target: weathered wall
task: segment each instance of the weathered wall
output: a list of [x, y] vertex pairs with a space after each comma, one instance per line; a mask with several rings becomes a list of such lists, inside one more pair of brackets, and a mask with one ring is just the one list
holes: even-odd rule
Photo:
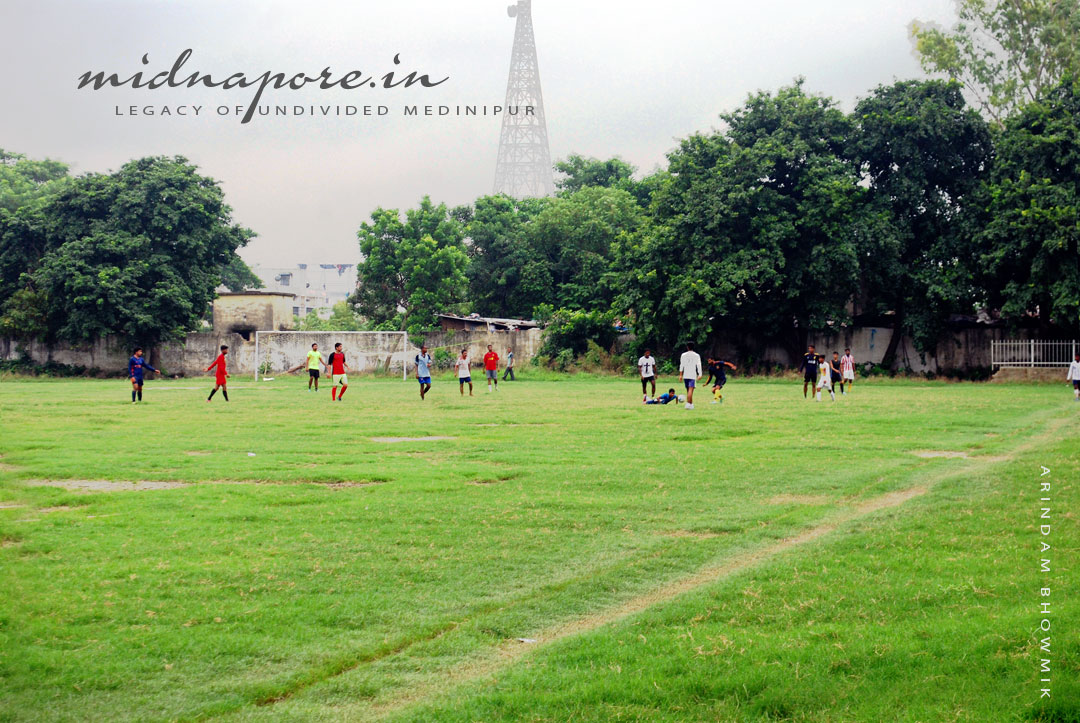
[[[170, 375], [197, 376], [215, 359], [221, 344], [229, 345], [228, 368], [233, 376], [253, 375], [255, 368], [255, 335], [247, 342], [239, 333], [190, 333], [183, 343], [169, 344], [148, 351], [152, 364]], [[19, 358], [25, 348], [35, 362], [43, 364], [51, 360], [58, 363], [125, 373], [132, 349], [108, 339], [84, 346], [59, 344], [50, 349], [38, 341], [26, 345], [7, 339], [0, 339], [0, 359], [11, 360]], [[430, 350], [445, 348], [456, 356], [464, 346], [468, 346], [472, 358], [477, 361], [482, 357], [488, 343], [493, 344], [500, 357], [504, 357], [507, 346], [514, 348], [516, 364], [522, 365], [534, 356], [540, 345], [541, 330], [531, 329], [512, 332], [462, 331], [429, 333], [425, 338]], [[330, 353], [336, 335], [331, 331], [310, 334], [282, 335], [274, 338], [271, 373], [280, 373], [283, 369], [303, 362], [313, 340], [318, 343], [325, 356]], [[386, 353], [379, 351], [379, 345], [369, 340], [364, 343], [367, 354], [349, 346], [345, 338], [346, 358], [353, 371], [373, 371], [376, 359], [383, 361], [390, 355], [396, 369], [403, 359], [410, 365], [419, 348], [409, 343], [405, 352]], [[387, 335], [386, 349], [398, 349], [398, 335]], [[266, 345], [258, 354], [264, 363], [268, 360]]]
[[[949, 331], [939, 342], [936, 355], [923, 358], [908, 337], [901, 339], [897, 352], [898, 366], [920, 372], [958, 369], [967, 370], [991, 366], [990, 341], [995, 340], [1032, 338], [1026, 331], [1013, 336], [1004, 329], [973, 328]], [[833, 350], [843, 354], [846, 347], [850, 347], [858, 364], [880, 363], [892, 337], [892, 328], [871, 327], [843, 328], [835, 333], [811, 333], [807, 342], [815, 345], [817, 351], [831, 357]], [[713, 353], [737, 359], [749, 350], [760, 346], [757, 340], [738, 340], [722, 339], [713, 346]], [[760, 353], [760, 360], [789, 367], [799, 364], [799, 357], [794, 358], [786, 348], [778, 345], [766, 345]]]
[[495, 352], [499, 354], [501, 368], [508, 347], [513, 349], [515, 357], [515, 366], [522, 366], [537, 354], [542, 343], [542, 330], [534, 329], [511, 331], [464, 331], [460, 330], [431, 332], [425, 335], [425, 342], [431, 351], [442, 348], [458, 357], [463, 348], [469, 348], [469, 357], [475, 361], [480, 360], [486, 352], [487, 344], [492, 344]]
[[293, 320], [292, 308], [294, 296], [290, 295], [260, 292], [247, 293], [222, 293], [213, 301], [213, 328], [218, 331], [244, 333], [259, 330], [283, 330], [292, 328]]

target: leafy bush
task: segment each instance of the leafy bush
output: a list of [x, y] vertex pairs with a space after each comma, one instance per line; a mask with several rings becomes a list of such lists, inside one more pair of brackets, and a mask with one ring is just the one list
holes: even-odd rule
[[616, 334], [613, 326], [614, 314], [609, 311], [585, 311], [565, 309], [559, 309], [553, 313], [544, 332], [544, 341], [539, 353], [546, 356], [556, 357], [562, 352], [568, 350], [573, 357], [584, 354], [587, 350], [590, 341], [602, 348], [610, 348], [614, 342]]
[[433, 352], [432, 357], [433, 363], [436, 369], [449, 369], [453, 366], [455, 359], [455, 355], [447, 349], [437, 349]]

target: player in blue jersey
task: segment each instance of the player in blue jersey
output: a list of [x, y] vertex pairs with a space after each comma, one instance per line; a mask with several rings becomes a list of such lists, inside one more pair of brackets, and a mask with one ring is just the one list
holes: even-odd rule
[[133, 355], [129, 360], [128, 374], [132, 385], [132, 404], [142, 400], [142, 394], [144, 379], [144, 370], [149, 370], [156, 373], [160, 373], [159, 370], [151, 366], [143, 356], [143, 349], [139, 347], [134, 350]]

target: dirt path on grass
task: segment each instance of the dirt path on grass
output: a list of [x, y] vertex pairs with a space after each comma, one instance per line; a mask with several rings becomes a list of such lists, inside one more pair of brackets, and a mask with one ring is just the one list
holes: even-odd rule
[[569, 637], [594, 631], [651, 608], [669, 602], [686, 593], [753, 567], [790, 550], [828, 535], [841, 526], [885, 509], [896, 507], [929, 491], [929, 487], [917, 486], [907, 489], [891, 492], [846, 508], [831, 516], [828, 521], [762, 548], [745, 552], [721, 564], [710, 564], [687, 576], [593, 614], [552, 626], [536, 634], [535, 643], [524, 643], [517, 640], [505, 641], [486, 653], [482, 658], [459, 666], [425, 685], [411, 688], [395, 698], [372, 706], [371, 713], [378, 718], [384, 718], [413, 705], [435, 697], [458, 685], [488, 677], [541, 648]]

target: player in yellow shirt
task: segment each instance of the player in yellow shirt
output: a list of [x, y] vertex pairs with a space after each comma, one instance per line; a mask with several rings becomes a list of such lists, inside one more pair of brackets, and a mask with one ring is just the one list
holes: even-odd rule
[[[306, 365], [309, 376], [309, 380], [308, 391], [311, 392], [314, 385], [314, 392], [318, 392], [320, 373], [320, 367], [323, 363], [322, 353], [318, 351], [318, 343], [313, 343], [306, 357]], [[290, 373], [297, 371], [305, 365], [301, 364], [287, 371]]]

